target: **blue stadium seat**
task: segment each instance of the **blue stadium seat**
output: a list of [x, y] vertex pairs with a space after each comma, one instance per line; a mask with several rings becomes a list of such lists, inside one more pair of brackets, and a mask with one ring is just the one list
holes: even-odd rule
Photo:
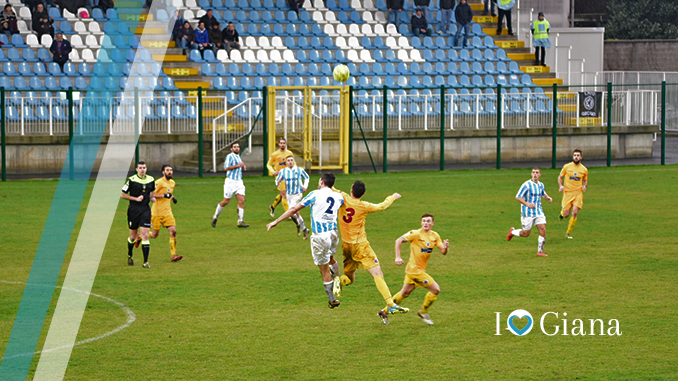
[[260, 33], [259, 29], [257, 25], [258, 24], [250, 23], [247, 27], [247, 35], [253, 36], [256, 37], [262, 36], [262, 33]]
[[[26, 81], [23, 77], [18, 76], [14, 78], [13, 82], [14, 86], [13, 86], [16, 90], [23, 91], [29, 90], [29, 87]], [[36, 77], [32, 77], [34, 78], [39, 81], [40, 80]]]
[[242, 67], [242, 74], [245, 76], [254, 76], [254, 69], [250, 63], [244, 63]]
[[486, 85], [483, 81], [481, 76], [477, 74], [472, 76], [472, 84], [476, 87], [480, 88], [482, 87], [486, 87]]
[[271, 63], [269, 66], [268, 71], [270, 75], [275, 76], [281, 76], [283, 75], [280, 69], [280, 66], [276, 63]]
[[94, 77], [91, 78], [89, 84], [89, 88], [92, 90], [100, 90], [100, 91], [105, 89], [104, 86], [99, 77], [94, 76]]
[[470, 51], [466, 49], [462, 49], [459, 53], [459, 58], [463, 61], [467, 62], [471, 62], [474, 61], [469, 52]]
[[3, 73], [8, 76], [18, 76], [19, 74], [16, 70], [14, 66], [11, 62], [5, 62], [3, 65]]
[[24, 61], [29, 62], [38, 62], [38, 58], [35, 55], [32, 48], [25, 48], [22, 53], [22, 57]]
[[143, 77], [146, 77], [151, 76], [151, 73], [147, 65], [143, 63], [138, 63], [136, 67], [136, 70], [137, 74]]
[[374, 37], [374, 48], [377, 49], [382, 50], [386, 50], [390, 48], [386, 45], [385, 44], [382, 37], [381, 36], [378, 36]]
[[164, 77], [166, 78], [163, 78], [162, 87], [163, 89], [168, 90], [176, 90], [178, 89], [175, 85], [172, 78], [168, 77]]
[[23, 62], [23, 58], [20, 56], [19, 52], [16, 48], [12, 47], [7, 50], [7, 58], [12, 62]]
[[243, 75], [238, 65], [234, 63], [231, 63], [229, 66], [229, 75], [232, 76], [241, 76]]
[[203, 57], [206, 62], [213, 63], [217, 63], [221, 61], [217, 60], [215, 56], [213, 51], [209, 49], [207, 49], [203, 51]]
[[518, 62], [512, 61], [510, 62], [509, 63], [508, 69], [511, 73], [512, 74], [523, 74], [523, 71], [521, 70], [520, 69], [517, 63]]
[[217, 63], [214, 70], [216, 76], [228, 76], [228, 70], [226, 66], [223, 63], [219, 62], [221, 63]]
[[[307, 24], [301, 24], [299, 27], [299, 34], [303, 36], [313, 36], [313, 34], [309, 29]], [[318, 24], [313, 24], [316, 25]]]
[[118, 90], [118, 85], [117, 78], [112, 76], [107, 76], [109, 77], [105, 77], [104, 84], [105, 89], [110, 90]]
[[197, 49], [192, 49], [190, 52], [189, 57], [190, 61], [198, 63], [204, 63], [205, 61], [202, 57], [199, 50]]
[[[281, 24], [286, 24], [290, 22], [287, 18], [284, 11], [280, 10], [277, 10], [275, 13], [274, 18], [276, 23]], [[272, 6], [271, 8], [267, 8], [269, 9], [273, 9]], [[267, 0], [265, 1], [269, 1], [271, 0]]]
[[297, 63], [295, 66], [295, 71], [296, 75], [301, 76], [308, 76], [309, 74], [306, 70], [306, 69], [305, 65], [301, 63]]
[[308, 67], [308, 75], [313, 76], [322, 76], [322, 74], [316, 63], [310, 63]]
[[2, 46], [4, 48], [9, 48], [14, 46], [10, 43], [8, 36], [7, 38], [7, 34], [1, 33], [0, 34], [0, 46]]
[[74, 66], [72, 62], [67, 62], [64, 64], [63, 73], [66, 75], [70, 77], [78, 77], [79, 75], [76, 69], [75, 64]]
[[487, 36], [487, 34], [482, 31], [482, 27], [478, 24], [474, 22], [472, 26], [471, 31], [473, 35], [483, 37]]
[[44, 88], [51, 91], [60, 90], [60, 87], [55, 77], [50, 76], [45, 78], [45, 81]]
[[375, 47], [372, 43], [369, 37], [365, 36], [361, 38], [361, 44], [363, 48], [371, 50], [375, 49]]
[[424, 50], [422, 58], [427, 62], [435, 62], [436, 60], [432, 50], [427, 50]]
[[273, 76], [269, 76], [268, 78], [267, 76], [267, 86], [278, 86], [278, 78]]
[[270, 25], [268, 24], [262, 24], [261, 29], [261, 35], [271, 37], [276, 35], [271, 29]]
[[307, 38], [308, 37], [299, 37], [297, 41], [299, 48], [299, 49], [308, 50], [312, 50], [312, 47], [311, 47]]
[[287, 63], [284, 63], [282, 66], [282, 74], [285, 76], [294, 77], [295, 75], [294, 69], [292, 68], [291, 64]]
[[71, 35], [76, 34], [73, 30], [70, 24], [67, 20], [66, 20], [59, 22], [59, 31], [67, 35]]
[[12, 45], [17, 48], [24, 48], [28, 47], [27, 43], [26, 45], [21, 35], [19, 34], [13, 34], [11, 40], [11, 45]]
[[352, 11], [350, 15], [350, 22], [356, 24], [365, 24], [365, 22], [362, 18], [359, 12], [355, 11]]
[[88, 89], [88, 85], [86, 79], [83, 77], [77, 76], [79, 77], [75, 78], [74, 88], [81, 91], [84, 91]]
[[494, 42], [494, 40], [489, 36], [484, 37], [483, 46], [486, 49], [498, 49], [498, 47]]
[[418, 62], [414, 62], [410, 64], [410, 70], [412, 73], [412, 75], [416, 75], [416, 76], [424, 74], [420, 67], [419, 63]]
[[209, 63], [204, 63], [201, 68], [201, 75], [205, 76], [212, 77], [216, 76], [216, 74], [212, 67]]
[[123, 55], [123, 53], [119, 50], [115, 49], [111, 51], [111, 60], [116, 63], [122, 63], [127, 62], [127, 60]]
[[498, 49], [497, 51], [496, 58], [501, 61], [504, 62], [508, 62], [512, 61], [506, 56], [506, 54], [505, 50], [502, 49]]
[[289, 36], [293, 37], [297, 37], [301, 36], [301, 35], [297, 29], [296, 25], [291, 23], [292, 24], [288, 24], [286, 28], [286, 32]]

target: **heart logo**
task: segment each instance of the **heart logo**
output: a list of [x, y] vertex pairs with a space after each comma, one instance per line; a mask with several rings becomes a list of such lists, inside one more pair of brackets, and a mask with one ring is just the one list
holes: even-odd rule
[[[508, 317], [507, 322], [508, 330], [514, 334], [518, 336], [523, 336], [530, 332], [533, 326], [533, 320], [531, 315], [528, 311], [524, 310], [514, 310]], [[514, 318], [522, 319], [527, 317], [527, 324], [520, 330], [513, 322]]]

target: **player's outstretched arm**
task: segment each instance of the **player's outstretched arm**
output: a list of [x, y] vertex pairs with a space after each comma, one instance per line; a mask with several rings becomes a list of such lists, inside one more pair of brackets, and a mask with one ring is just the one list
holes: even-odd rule
[[561, 173], [558, 178], [559, 192], [563, 192], [564, 191], [563, 180], [563, 176]]
[[267, 231], [269, 231], [274, 227], [281, 221], [286, 219], [297, 213], [300, 210], [304, 208], [304, 206], [300, 204], [298, 204], [291, 208], [290, 208], [278, 218], [274, 221], [268, 224], [267, 225]]
[[143, 195], [136, 197], [131, 196], [123, 192], [121, 192], [121, 198], [131, 201], [140, 202], [143, 200]]
[[446, 255], [448, 251], [449, 245], [449, 239], [447, 239], [438, 244], [438, 248], [443, 255]]
[[399, 237], [395, 242], [395, 264], [399, 266], [403, 264], [404, 262], [401, 257], [401, 250], [402, 244], [407, 241], [403, 237]]
[[585, 192], [587, 188], [588, 183], [588, 179], [585, 179], [583, 182], [582, 187], [582, 191]]

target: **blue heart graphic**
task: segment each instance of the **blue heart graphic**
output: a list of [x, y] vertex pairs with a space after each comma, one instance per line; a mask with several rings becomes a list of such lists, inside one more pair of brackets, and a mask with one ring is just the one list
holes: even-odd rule
[[[516, 316], [518, 315], [515, 315], [510, 318], [508, 324], [509, 322], [510, 327], [520, 336], [521, 336], [530, 328], [532, 324], [532, 320], [530, 316], [528, 315], [521, 317]], [[517, 328], [513, 323], [513, 319], [517, 317], [521, 319], [524, 318], [528, 318], [528, 322], [524, 328], [520, 329]]]

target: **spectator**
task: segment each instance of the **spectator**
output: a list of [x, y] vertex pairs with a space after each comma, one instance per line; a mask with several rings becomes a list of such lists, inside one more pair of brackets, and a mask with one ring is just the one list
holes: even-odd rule
[[223, 41], [222, 32], [220, 28], [219, 22], [212, 24], [212, 28], [210, 28], [208, 32], [209, 34], [209, 39], [211, 45], [212, 43], [212, 48], [216, 54], [218, 49], [224, 49], [224, 45]]
[[491, 16], [496, 16], [494, 1], [492, 0], [484, 0], [484, 10], [482, 14], [483, 16], [487, 16], [488, 15], [488, 11], [491, 11]]
[[411, 24], [412, 30], [415, 36], [419, 36], [421, 34], [428, 36], [432, 36], [432, 29], [430, 28], [426, 19], [423, 15], [421, 9], [416, 9], [416, 13], [412, 17]]
[[197, 49], [198, 47], [195, 41], [195, 33], [189, 22], [185, 21], [182, 29], [181, 27], [179, 31], [177, 37], [177, 46], [183, 49], [182, 53], [185, 55], [186, 53], [186, 49]]
[[107, 11], [107, 10], [113, 8], [114, 8], [114, 1], [112, 0], [98, 0], [98, 8], [100, 8], [105, 15]]
[[212, 46], [209, 41], [209, 32], [205, 28], [205, 24], [200, 21], [198, 29], [195, 30], [195, 41], [198, 45], [198, 49], [202, 52], [206, 49], [212, 49]]
[[48, 12], [44, 7], [42, 3], [38, 3], [35, 9], [32, 14], [32, 26], [33, 30], [37, 33], [39, 42], [43, 34], [49, 34], [53, 39], [54, 35], [54, 30], [51, 24], [54, 22], [52, 18], [49, 17]]
[[[179, 32], [185, 21], [178, 10], [176, 10], [174, 15], [170, 20], [170, 21], [168, 25], [170, 29], [171, 37], [172, 40], [176, 40]], [[176, 47], [179, 47], [178, 43]]]
[[0, 14], [0, 32], [8, 32], [12, 34], [19, 33], [17, 25], [17, 17], [10, 4], [6, 4], [3, 11]]
[[471, 25], [470, 24], [473, 18], [473, 11], [471, 7], [467, 4], [467, 0], [460, 0], [460, 2], [455, 10], [455, 17], [458, 25], [454, 43], [455, 46], [459, 46], [459, 40], [463, 29], [464, 35], [462, 46], [467, 46], [469, 34], [470, 34]]
[[439, 0], [439, 6], [441, 10], [442, 14], [442, 19], [438, 32], [440, 34], [446, 33], [450, 33], [451, 28], [452, 16], [453, 10], [455, 5], [454, 0]]
[[[533, 44], [535, 48], [535, 65], [545, 66], [545, 49], [551, 47], [551, 43], [548, 35], [550, 28], [550, 24], [544, 17], [543, 12], [539, 12], [538, 19], [533, 22], [531, 27], [531, 31], [533, 35]], [[540, 50], [541, 52], [541, 61], [540, 58]]]
[[206, 14], [202, 16], [199, 20], [199, 23], [204, 23], [206, 29], [208, 30], [212, 29], [212, 25], [216, 23], [217, 24], [219, 23], [218, 22], [214, 16], [213, 18], [213, 10], [209, 9], [211, 10], [207, 10]]
[[299, 16], [299, 9], [302, 8], [305, 1], [306, 0], [287, 0], [288, 4], [293, 11], [295, 11]]
[[389, 13], [388, 16], [388, 20], [387, 24], [391, 23], [395, 25], [398, 31], [401, 23], [400, 16], [404, 6], [404, 0], [387, 0], [387, 5]]
[[51, 45], [50, 50], [53, 54], [53, 61], [59, 64], [59, 65], [63, 72], [64, 65], [69, 59], [69, 55], [72, 50], [71, 43], [63, 38], [63, 33], [60, 32], [56, 34], [56, 38]]
[[508, 35], [513, 36], [511, 14], [511, 10], [515, 3], [515, 0], [491, 0], [497, 3], [498, 12], [498, 16], [497, 35], [501, 35], [503, 27], [503, 20], [505, 16], [506, 22], [508, 31]]
[[222, 38], [224, 41], [224, 46], [230, 58], [230, 53], [232, 49], [236, 49], [240, 50], [239, 35], [232, 22], [229, 22], [227, 28], [223, 30], [222, 34]]
[[414, 0], [415, 8], [415, 10], [421, 10], [423, 15], [428, 23], [430, 24], [431, 16], [429, 8], [429, 5], [431, 0]]

